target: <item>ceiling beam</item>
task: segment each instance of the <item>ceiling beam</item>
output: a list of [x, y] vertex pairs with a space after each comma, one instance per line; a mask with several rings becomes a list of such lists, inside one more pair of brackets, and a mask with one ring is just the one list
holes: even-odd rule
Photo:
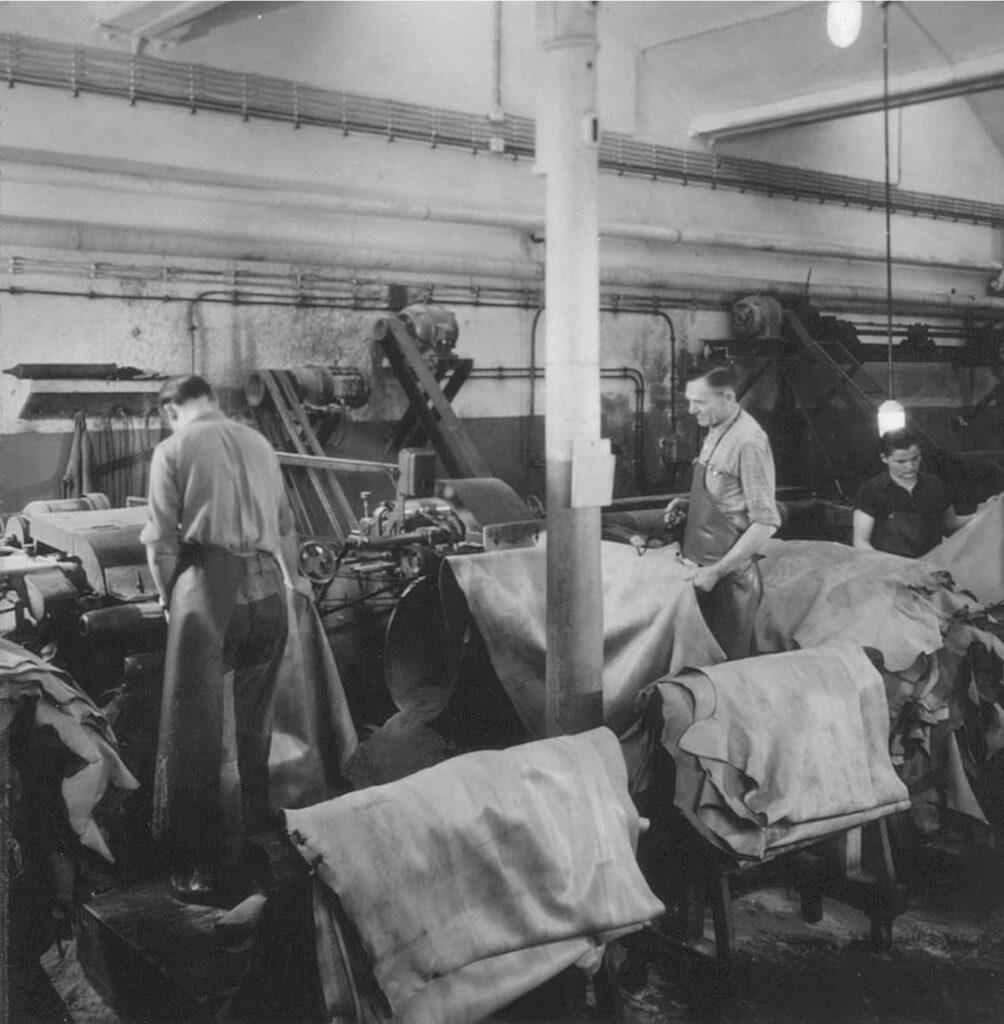
[[[758, 107], [697, 117], [691, 124], [689, 136], [713, 142], [883, 110], [883, 92], [881, 79], [843, 89], [814, 93]], [[924, 70], [891, 78], [889, 88], [889, 107], [894, 108], [1004, 88], [1004, 56], [998, 55], [958, 63], [950, 67]]]
[[129, 0], [121, 0], [113, 4], [103, 3], [91, 5], [96, 10], [95, 27], [109, 38], [127, 38], [136, 51], [142, 49], [142, 44], [149, 42], [166, 45], [182, 41], [199, 20], [227, 4], [216, 0], [161, 0], [157, 2], [133, 2]]

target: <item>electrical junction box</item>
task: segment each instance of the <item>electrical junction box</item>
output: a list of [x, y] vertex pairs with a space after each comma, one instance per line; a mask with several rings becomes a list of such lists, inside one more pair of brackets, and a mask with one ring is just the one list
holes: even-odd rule
[[424, 449], [406, 448], [400, 451], [398, 460], [399, 476], [397, 483], [398, 493], [407, 497], [424, 498], [435, 496], [435, 485], [436, 453]]

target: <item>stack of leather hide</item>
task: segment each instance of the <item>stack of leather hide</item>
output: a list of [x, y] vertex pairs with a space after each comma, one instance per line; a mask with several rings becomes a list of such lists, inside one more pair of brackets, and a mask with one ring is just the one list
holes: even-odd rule
[[[603, 944], [664, 914], [664, 907], [648, 888], [634, 857], [640, 821], [628, 796], [625, 766], [616, 737], [604, 727], [576, 736], [542, 740], [504, 750], [466, 754], [397, 781], [359, 791], [313, 807], [285, 812], [289, 836], [317, 878], [316, 933], [328, 1020], [393, 1020], [402, 1024], [477, 1022], [575, 963], [587, 969], [598, 966]], [[377, 986], [367, 989], [363, 975], [370, 971]]]

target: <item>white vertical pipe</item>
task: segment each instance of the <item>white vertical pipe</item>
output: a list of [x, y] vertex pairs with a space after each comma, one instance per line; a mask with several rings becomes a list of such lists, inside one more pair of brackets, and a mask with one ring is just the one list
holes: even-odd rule
[[546, 240], [545, 289], [546, 323], [547, 603], [546, 716], [548, 735], [573, 733], [602, 724], [603, 629], [599, 507], [572, 508], [571, 500], [573, 442], [598, 442], [600, 435], [598, 162], [598, 128], [596, 116], [596, 4], [580, 2], [538, 2], [538, 19], [541, 59], [537, 170], [546, 175]]

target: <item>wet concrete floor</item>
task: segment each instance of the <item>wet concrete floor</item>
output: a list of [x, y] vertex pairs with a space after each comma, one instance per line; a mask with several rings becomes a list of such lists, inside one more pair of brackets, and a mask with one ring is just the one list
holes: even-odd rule
[[[673, 1024], [709, 1019], [726, 1024], [1000, 1024], [1004, 1021], [1004, 852], [987, 850], [948, 852], [935, 850], [917, 864], [907, 878], [911, 892], [908, 908], [894, 923], [892, 950], [880, 953], [871, 944], [867, 917], [853, 909], [826, 899], [822, 920], [810, 925], [801, 920], [797, 894], [779, 885], [738, 896], [733, 903], [736, 929], [736, 969], [732, 994], [717, 1007], [698, 1007], [679, 974], [656, 962], [649, 966], [647, 979], [637, 992], [623, 994], [621, 1024]], [[54, 947], [42, 959], [75, 1024], [125, 1024], [106, 1006], [84, 978], [71, 943], [60, 956]], [[551, 1024], [560, 1018], [531, 1004], [498, 1015], [497, 1022]], [[587, 992], [586, 1001], [564, 1018], [580, 1024], [602, 1020]]]

